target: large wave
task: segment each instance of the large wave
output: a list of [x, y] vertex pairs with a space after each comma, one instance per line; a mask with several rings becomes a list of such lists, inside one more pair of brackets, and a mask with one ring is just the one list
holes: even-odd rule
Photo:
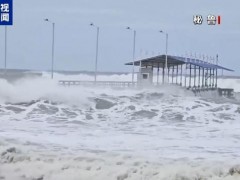
[[[71, 179], [171, 179], [175, 180], [184, 179], [238, 179], [239, 168], [234, 165], [239, 163], [239, 131], [240, 103], [238, 99], [228, 99], [219, 97], [216, 93], [201, 94], [198, 96], [178, 86], [161, 86], [157, 88], [139, 89], [115, 89], [99, 87], [85, 87], [81, 86], [71, 87], [65, 87], [58, 85], [58, 81], [45, 78], [27, 78], [10, 83], [5, 80], [0, 80], [0, 135], [0, 179]], [[118, 77], [123, 81], [125, 75]]]

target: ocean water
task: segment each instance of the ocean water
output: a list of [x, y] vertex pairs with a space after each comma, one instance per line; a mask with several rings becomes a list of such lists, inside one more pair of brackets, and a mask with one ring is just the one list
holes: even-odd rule
[[[42, 77], [27, 77], [11, 82], [0, 78], [0, 179], [17, 180], [95, 180], [109, 179], [113, 180], [206, 180], [210, 179], [217, 180], [240, 180], [240, 95], [236, 92], [234, 100], [220, 97], [214, 92], [196, 95], [177, 86], [161, 86], [156, 88], [136, 89], [115, 89], [99, 87], [64, 87], [57, 84], [59, 79], [71, 79], [92, 80], [90, 75], [69, 75], [57, 74], [55, 80], [50, 80], [47, 73]], [[117, 80], [122, 81], [131, 79], [131, 75], [103, 75], [98, 79], [105, 80]], [[227, 79], [219, 80], [220, 86], [234, 87], [237, 91], [240, 86], [239, 80]]]

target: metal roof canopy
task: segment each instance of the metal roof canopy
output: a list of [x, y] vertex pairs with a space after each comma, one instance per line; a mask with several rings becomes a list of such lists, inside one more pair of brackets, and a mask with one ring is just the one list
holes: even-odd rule
[[[233, 71], [233, 70], [214, 64], [210, 63], [197, 59], [187, 58], [183, 57], [175, 56], [168, 55], [168, 67], [185, 64], [189, 64], [197, 66], [208, 69], [220, 69], [228, 71]], [[153, 57], [152, 57], [140, 60], [134, 62], [134, 66], [140, 66], [140, 61], [142, 65], [143, 66], [150, 66], [158, 68], [158, 67], [162, 68], [165, 67], [165, 63], [166, 55], [161, 55]], [[125, 65], [133, 65], [133, 62], [128, 62], [130, 63], [126, 63]]]
[[[144, 59], [136, 61], [134, 63], [135, 66], [140, 66], [140, 61], [142, 65], [142, 66], [146, 66], [161, 67], [165, 67], [165, 62], [166, 56], [164, 55], [159, 55], [161, 56], [157, 56]], [[168, 67], [175, 65], [178, 65], [185, 64], [185, 62], [179, 59], [175, 58], [172, 56], [167, 56], [168, 60]], [[130, 63], [126, 63], [125, 65], [133, 65], [133, 62], [128, 62]]]
[[179, 60], [184, 61], [186, 62], [184, 63], [195, 65], [203, 68], [214, 69], [222, 69], [228, 71], [235, 71], [233, 70], [222, 66], [216, 65], [218, 64], [213, 64], [202, 60], [189, 58], [180, 57], [176, 56], [171, 56]]

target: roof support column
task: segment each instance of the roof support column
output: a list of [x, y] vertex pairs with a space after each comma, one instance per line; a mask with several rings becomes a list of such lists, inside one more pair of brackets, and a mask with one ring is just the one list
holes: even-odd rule
[[212, 84], [212, 88], [214, 88], [215, 75], [215, 69], [213, 69], [213, 73]]
[[206, 72], [205, 79], [205, 83], [208, 90], [208, 79], [209, 73], [209, 69], [207, 67]]
[[198, 84], [198, 88], [200, 88], [200, 84], [201, 72], [201, 67], [199, 65], [199, 71]]
[[186, 88], [187, 86], [187, 64], [186, 62], [185, 69], [185, 81], [184, 84]]
[[210, 74], [209, 78], [210, 76], [209, 83], [211, 89], [212, 86], [212, 69], [210, 67]]
[[177, 66], [177, 70], [176, 74], [177, 72], [176, 77], [176, 84], [178, 84], [178, 64]]
[[208, 73], [208, 69], [206, 67], [205, 74], [205, 79], [204, 77], [205, 83], [204, 81], [205, 84], [206, 89], [207, 87], [207, 79]]
[[205, 74], [204, 69], [203, 67], [202, 72], [202, 88], [205, 87], [204, 80], [205, 77], [204, 74], [205, 76], [204, 72]]
[[217, 88], [218, 75], [218, 69], [216, 67], [216, 76], [215, 87]]
[[157, 85], [159, 85], [159, 63], [158, 63], [157, 76]]
[[190, 69], [189, 82], [189, 88], [191, 88], [191, 63], [190, 65]]
[[183, 77], [182, 68], [182, 63], [181, 66], [181, 77], [180, 82], [181, 80], [180, 85], [181, 87], [182, 85], [182, 75]]
[[194, 65], [194, 88], [196, 88], [196, 65]]

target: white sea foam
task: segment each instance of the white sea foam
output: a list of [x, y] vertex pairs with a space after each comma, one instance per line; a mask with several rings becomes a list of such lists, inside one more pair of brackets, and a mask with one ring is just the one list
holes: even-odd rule
[[[239, 162], [240, 155], [239, 151], [240, 147], [239, 142], [240, 138], [239, 131], [240, 104], [239, 100], [229, 100], [215, 96], [196, 96], [190, 92], [176, 86], [161, 86], [157, 88], [141, 89], [115, 89], [95, 87], [63, 87], [58, 85], [57, 80], [62, 79], [62, 75], [56, 75], [56, 80], [51, 80], [46, 77], [30, 79], [23, 79], [13, 83], [9, 83], [4, 80], [0, 80], [0, 114], [1, 118], [0, 125], [0, 179], [67, 179], [71, 180], [78, 179], [166, 179], [174, 180], [183, 179], [239, 179], [238, 168], [231, 168]], [[118, 79], [122, 81], [131, 79], [131, 75], [119, 75]], [[116, 76], [101, 76], [106, 80], [116, 80]], [[235, 82], [234, 88], [238, 86], [238, 80], [226, 80], [226, 82]], [[90, 76], [84, 75], [81, 80], [90, 80]], [[81, 79], [81, 74], [71, 78]], [[64, 76], [65, 80], [70, 77]], [[8, 149], [13, 147], [17, 149]]]
[[[59, 73], [55, 73], [55, 80], [71, 80], [88, 81], [92, 81], [94, 80], [94, 76], [93, 75], [85, 74], [65, 75]], [[235, 79], [218, 77], [218, 87], [223, 88], [232, 88], [236, 91], [234, 92], [240, 92], [240, 79]], [[97, 76], [99, 81], [132, 81], [132, 74], [114, 74], [110, 75], [99, 75]], [[45, 72], [44, 74], [43, 72], [43, 77], [49, 78], [50, 76], [50, 74]], [[155, 74], [153, 78], [153, 82], [157, 83], [157, 75]], [[185, 82], [185, 77], [183, 75], [182, 80], [183, 86]], [[162, 80], [162, 76], [160, 75], [159, 75], [159, 80], [160, 84]], [[187, 86], [189, 82], [189, 78], [187, 77], [186, 77], [186, 82]], [[134, 79], [136, 82], [137, 78], [137, 74], [135, 74]], [[176, 78], [174, 76], [173, 81], [174, 82], [176, 82]], [[178, 77], [178, 82], [180, 82], [181, 77]], [[172, 82], [172, 78], [170, 76], [170, 82]], [[197, 76], [197, 82], [196, 82], [198, 85], [198, 78]], [[192, 86], [194, 81], [192, 78]]]

